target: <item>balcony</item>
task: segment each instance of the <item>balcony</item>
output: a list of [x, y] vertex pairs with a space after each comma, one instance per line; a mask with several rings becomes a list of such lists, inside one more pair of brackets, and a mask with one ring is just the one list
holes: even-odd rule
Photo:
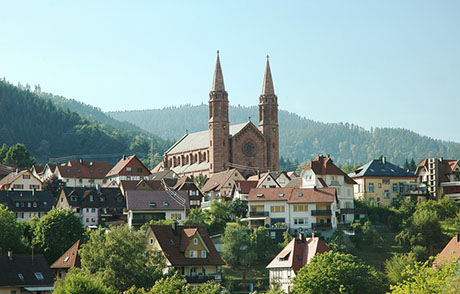
[[340, 211], [341, 214], [364, 214], [365, 212], [365, 210], [356, 208], [341, 208]]
[[312, 224], [312, 229], [313, 229], [325, 230], [332, 229], [332, 224], [330, 223], [312, 223], [311, 226]]
[[332, 213], [332, 211], [330, 210], [312, 210], [311, 213], [312, 216], [330, 216]]
[[221, 276], [220, 274], [216, 274], [214, 275], [197, 275], [187, 276], [185, 277], [188, 283], [204, 283], [208, 281], [212, 281], [214, 280], [219, 281], [221, 280]]
[[269, 212], [267, 211], [250, 211], [249, 214], [250, 217], [265, 217], [269, 216]]

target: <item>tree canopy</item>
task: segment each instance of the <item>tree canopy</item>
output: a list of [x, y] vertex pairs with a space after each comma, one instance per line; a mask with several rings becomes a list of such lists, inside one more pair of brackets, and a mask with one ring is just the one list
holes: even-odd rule
[[8, 210], [8, 208], [0, 204], [0, 255], [6, 255], [9, 250], [16, 252], [22, 252], [25, 246], [22, 238], [24, 231], [24, 227], [16, 220], [12, 211]]

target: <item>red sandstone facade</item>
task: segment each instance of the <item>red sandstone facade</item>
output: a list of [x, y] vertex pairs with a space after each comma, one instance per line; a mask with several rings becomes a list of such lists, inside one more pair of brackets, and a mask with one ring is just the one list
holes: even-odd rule
[[262, 92], [259, 98], [259, 124], [257, 128], [252, 122], [231, 126], [229, 122], [228, 109], [228, 94], [225, 89], [219, 54], [217, 58], [212, 88], [209, 95], [209, 112], [208, 131], [186, 134], [165, 153], [161, 165], [162, 169], [173, 169], [178, 175], [195, 176], [201, 174], [208, 176], [232, 168], [236, 168], [245, 175], [254, 174], [258, 172], [274, 171], [279, 169], [279, 135], [277, 94], [275, 94], [268, 57], [266, 67]]

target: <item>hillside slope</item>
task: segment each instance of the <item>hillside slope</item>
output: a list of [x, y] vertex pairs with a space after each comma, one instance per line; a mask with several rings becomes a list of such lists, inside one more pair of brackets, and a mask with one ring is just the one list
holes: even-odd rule
[[38, 94], [33, 92], [28, 89], [15, 86], [3, 80], [0, 84], [0, 144], [14, 144], [18, 142], [24, 143], [32, 155], [36, 157], [38, 162], [47, 162], [49, 158], [63, 157], [72, 155], [119, 154], [136, 152], [145, 157], [153, 158], [155, 153], [162, 154], [167, 146], [164, 140], [158, 139], [154, 144], [155, 148], [151, 151], [151, 137], [140, 131], [136, 133], [122, 128], [116, 128], [107, 124], [99, 124], [82, 117], [77, 113], [57, 107], [49, 100], [40, 98]]
[[[438, 140], [423, 136], [406, 129], [394, 128], [376, 128], [370, 131], [364, 129], [358, 126], [346, 123], [323, 123], [310, 120], [293, 113], [279, 110], [280, 136], [280, 155], [289, 159], [297, 159], [301, 161], [307, 161], [320, 154], [330, 154], [339, 165], [350, 163], [363, 163], [383, 155], [387, 156], [389, 160], [397, 164], [403, 164], [406, 159], [420, 160], [425, 157], [442, 156], [448, 158], [460, 158], [460, 144]], [[108, 114], [116, 119], [127, 121], [164, 138], [176, 139], [183, 135], [186, 128], [190, 132], [198, 131], [207, 129], [208, 106], [204, 104], [197, 106], [189, 105], [159, 109], [135, 111], [109, 112]], [[231, 125], [247, 121], [249, 117], [257, 125], [258, 112], [257, 107], [251, 107], [231, 106], [229, 112]]]

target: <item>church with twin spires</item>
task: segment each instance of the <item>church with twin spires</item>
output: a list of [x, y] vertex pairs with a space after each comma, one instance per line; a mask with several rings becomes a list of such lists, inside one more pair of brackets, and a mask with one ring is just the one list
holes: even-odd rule
[[274, 89], [268, 56], [265, 71], [262, 90], [259, 100], [259, 122], [257, 127], [251, 121], [235, 125], [230, 125], [229, 118], [229, 105], [228, 94], [225, 87], [218, 51], [212, 87], [209, 96], [209, 111], [208, 130], [199, 132], [186, 134], [181, 138], [164, 154], [162, 161], [154, 170], [165, 170], [172, 169], [177, 175], [194, 177], [201, 174], [209, 177], [214, 174], [223, 171], [236, 168], [245, 176], [254, 174], [258, 172], [275, 171], [279, 169], [279, 140], [278, 107], [277, 98]]

